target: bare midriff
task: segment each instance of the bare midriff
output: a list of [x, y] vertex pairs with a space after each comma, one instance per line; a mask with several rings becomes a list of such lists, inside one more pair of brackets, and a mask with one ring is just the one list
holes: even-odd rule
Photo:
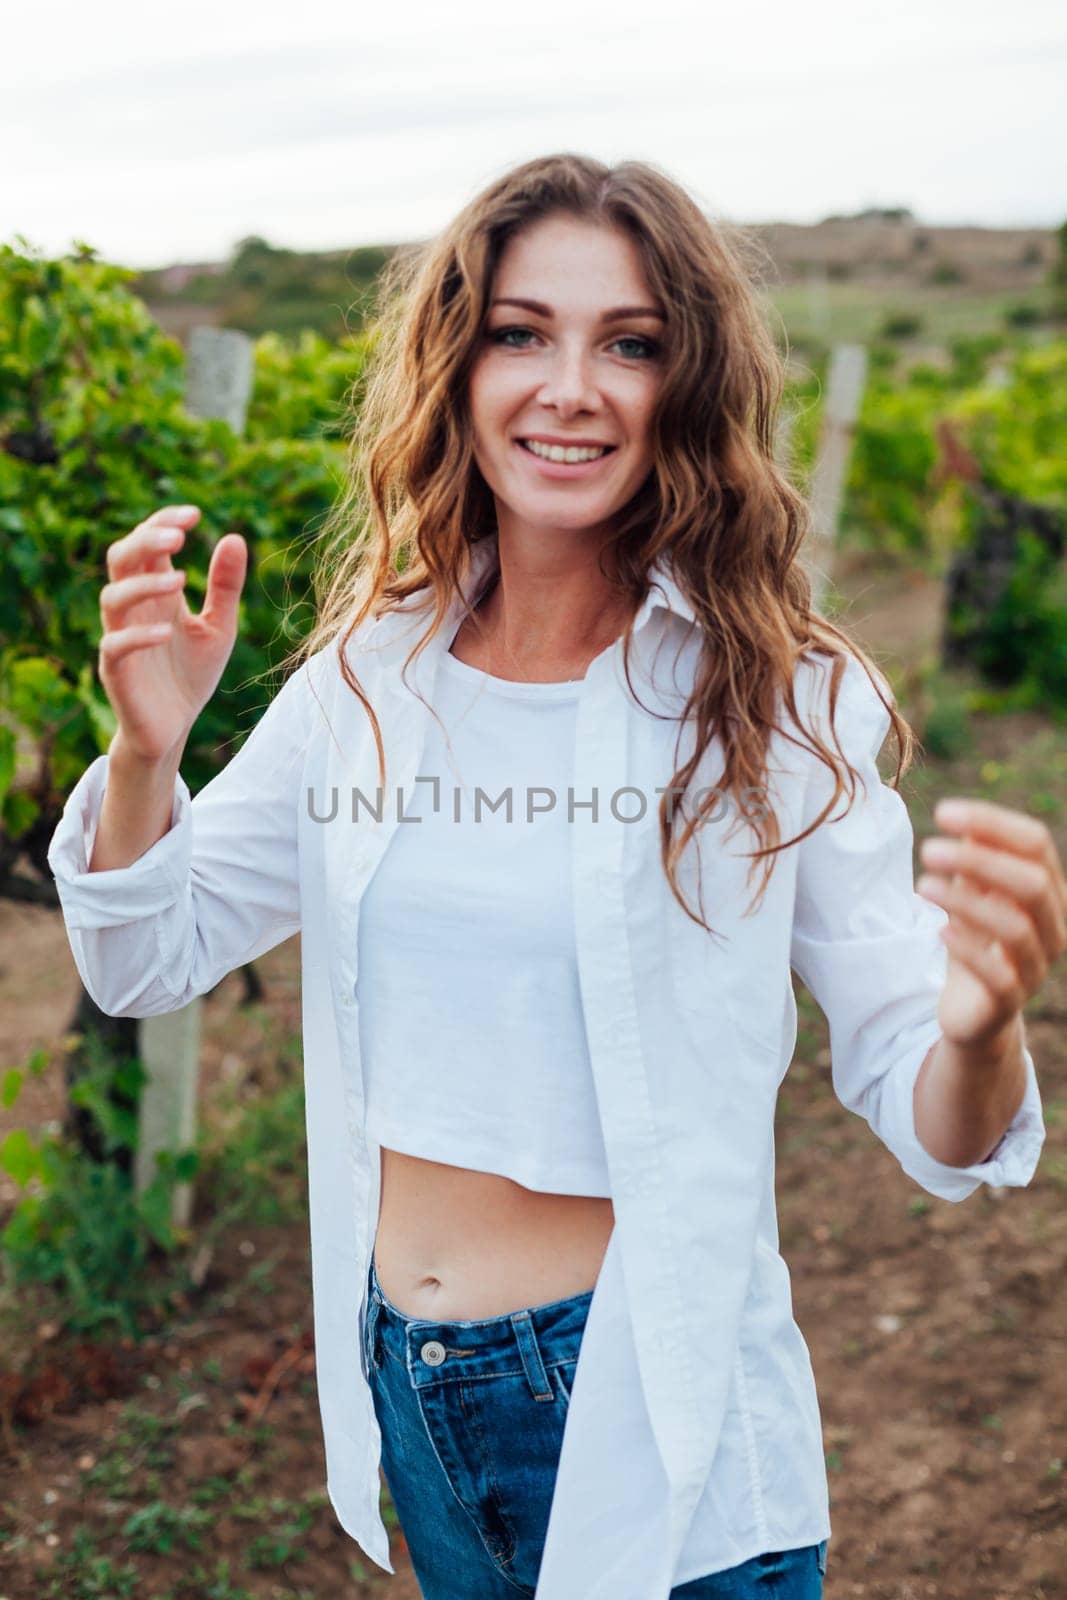
[[421, 1319], [470, 1320], [495, 1317], [562, 1299], [594, 1289], [615, 1221], [611, 1198], [538, 1192], [502, 1176], [420, 1158], [381, 1147], [381, 1196], [374, 1251], [377, 1275], [384, 1294], [403, 1314]]

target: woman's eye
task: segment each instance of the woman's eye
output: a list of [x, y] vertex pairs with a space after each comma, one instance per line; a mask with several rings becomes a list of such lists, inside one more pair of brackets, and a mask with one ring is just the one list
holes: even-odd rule
[[[639, 359], [649, 359], [657, 353], [659, 347], [656, 341], [640, 336], [620, 336], [613, 343], [620, 345], [629, 345], [638, 347], [636, 353]], [[511, 345], [507, 343], [512, 335], [533, 335], [532, 329], [516, 326], [509, 326], [490, 333], [489, 337], [495, 343], [511, 348], [526, 348], [526, 345]]]
[[490, 336], [494, 343], [504, 344], [510, 335], [519, 334], [530, 333], [531, 330], [518, 327], [507, 327], [493, 332]]
[[638, 336], [622, 336], [615, 342], [622, 344], [628, 343], [639, 347], [639, 354], [644, 357], [651, 357], [657, 352], [658, 346], [655, 341]]

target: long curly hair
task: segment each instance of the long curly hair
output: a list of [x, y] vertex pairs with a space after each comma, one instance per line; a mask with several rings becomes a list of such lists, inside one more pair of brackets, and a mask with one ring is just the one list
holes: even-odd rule
[[[524, 228], [554, 213], [626, 230], [668, 317], [662, 340], [663, 379], [652, 420], [654, 466], [640, 490], [613, 520], [611, 579], [637, 610], [648, 591], [652, 566], [665, 554], [695, 614], [706, 648], [680, 722], [695, 721], [693, 755], [678, 767], [659, 807], [662, 861], [672, 892], [686, 914], [712, 934], [706, 919], [687, 904], [678, 885], [678, 860], [710, 809], [729, 796], [739, 817], [751, 815], [751, 793], [762, 789], [769, 744], [780, 702], [801, 731], [793, 689], [797, 658], [812, 651], [831, 660], [829, 708], [836, 753], [815, 732], [807, 745], [834, 774], [833, 797], [810, 828], [783, 843], [773, 809], [757, 807], [758, 850], [748, 853], [765, 869], [750, 911], [761, 901], [778, 852], [806, 837], [830, 813], [846, 786], [853, 801], [857, 774], [841, 751], [832, 722], [848, 654], [861, 662], [891, 720], [898, 746], [895, 786], [911, 764], [915, 736], [901, 713], [882, 694], [866, 652], [813, 606], [811, 583], [800, 556], [810, 521], [808, 503], [774, 462], [774, 431], [786, 374], [758, 294], [762, 252], [752, 235], [734, 224], [713, 223], [679, 185], [653, 164], [628, 160], [612, 166], [578, 153], [558, 153], [521, 163], [487, 185], [435, 238], [394, 252], [380, 278], [367, 369], [351, 398], [346, 430], [350, 438], [346, 485], [323, 525], [315, 576], [316, 620], [287, 665], [335, 644], [344, 679], [371, 716], [383, 789], [386, 763], [378, 718], [351, 668], [345, 644], [371, 612], [377, 617], [422, 591], [433, 621], [407, 658], [404, 671], [462, 596], [473, 544], [497, 532], [494, 499], [474, 460], [467, 381], [484, 332], [496, 266], [507, 242]], [[684, 795], [713, 736], [722, 739], [722, 782], [688, 815], [670, 796]], [[621, 638], [629, 684], [631, 624]]]

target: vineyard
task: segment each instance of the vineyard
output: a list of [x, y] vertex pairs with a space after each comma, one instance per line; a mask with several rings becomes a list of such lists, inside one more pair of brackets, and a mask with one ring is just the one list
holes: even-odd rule
[[[161, 504], [197, 503], [204, 513], [183, 549], [188, 604], [198, 610], [213, 543], [227, 531], [244, 535], [251, 557], [236, 648], [190, 739], [181, 769], [194, 796], [240, 744], [277, 688], [277, 667], [312, 622], [315, 537], [344, 482], [346, 406], [357, 405], [375, 334], [369, 294], [382, 252], [361, 252], [349, 329], [335, 330], [315, 312], [337, 288], [245, 240], [225, 303], [252, 337], [252, 388], [242, 428], [190, 410], [187, 350], [145, 303], [164, 286], [102, 261], [86, 246], [50, 260], [22, 241], [0, 247], [0, 866], [0, 1588], [1, 1600], [167, 1599], [418, 1595], [394, 1524], [395, 1580], [372, 1567], [340, 1531], [325, 1496], [314, 1374], [304, 1163], [298, 953], [292, 940], [204, 997], [196, 1145], [170, 1154], [147, 1189], [132, 1181], [144, 1076], [133, 1032], [88, 1017], [45, 856], [73, 783], [110, 742], [116, 724], [95, 670], [106, 547]], [[1027, 1015], [1050, 1130], [1037, 1176], [1027, 1191], [981, 1191], [962, 1208], [924, 1198], [831, 1092], [826, 1022], [803, 991], [797, 1054], [779, 1098], [776, 1132], [782, 1244], [823, 1401], [833, 1523], [828, 1585], [832, 1597], [1067, 1597], [1067, 1500], [1061, 1420], [1067, 1409], [1061, 1290], [1067, 1180], [1067, 974], [1056, 972]], [[942, 793], [981, 794], [1043, 817], [1067, 851], [1067, 225], [1041, 286], [961, 331], [960, 318], [885, 300], [880, 321], [858, 321], [856, 274], [837, 271], [813, 320], [811, 298], [787, 286], [772, 307], [788, 356], [783, 461], [799, 486], [811, 490], [828, 430], [826, 402], [835, 345], [861, 340], [866, 369], [834, 519], [826, 606], [882, 663], [923, 748], [903, 787], [919, 842]], [[291, 282], [273, 328], [255, 295], [265, 273]], [[192, 1221], [174, 1222], [175, 1185], [196, 1179]]]

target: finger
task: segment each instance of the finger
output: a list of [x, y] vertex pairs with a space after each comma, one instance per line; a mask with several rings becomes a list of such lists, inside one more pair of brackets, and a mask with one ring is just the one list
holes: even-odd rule
[[171, 568], [162, 573], [144, 573], [107, 584], [100, 592], [100, 609], [102, 618], [107, 628], [120, 627], [123, 614], [132, 605], [141, 601], [164, 597], [181, 589], [186, 579], [185, 570]]
[[988, 944], [992, 939], [1000, 942], [1026, 986], [1027, 995], [1033, 993], [1043, 981], [1047, 971], [1048, 961], [1034, 925], [1026, 914], [1012, 902], [992, 893], [983, 893], [964, 879], [948, 880], [925, 875], [916, 885], [917, 891], [949, 911], [951, 926], [961, 925]]
[[199, 508], [190, 506], [163, 507], [152, 514], [129, 533], [108, 546], [105, 554], [109, 579], [116, 580], [139, 570], [165, 570], [170, 564], [170, 555], [182, 545], [186, 529], [193, 527], [200, 516]]
[[953, 835], [971, 835], [1042, 863], [1048, 870], [1059, 894], [1061, 907], [1067, 910], [1067, 877], [1050, 831], [1042, 821], [1016, 809], [1005, 807], [988, 800], [952, 796], [944, 798], [935, 805], [934, 817], [938, 827]]
[[229, 533], [219, 540], [212, 553], [208, 569], [205, 600], [200, 615], [206, 623], [223, 631], [235, 630], [239, 600], [247, 570], [247, 548], [243, 536]]
[[960, 912], [953, 912], [947, 927], [954, 933], [961, 932], [972, 937], [985, 946], [994, 946], [1000, 951], [1016, 973], [1024, 1001], [1039, 989], [1047, 974], [1048, 963], [1039, 947], [1033, 939], [1014, 942], [999, 936], [991, 939], [988, 925]]
[[1067, 950], [1067, 917], [1061, 907], [1055, 884], [1044, 864], [1003, 850], [993, 849], [969, 836], [961, 839], [935, 838], [925, 840], [919, 848], [923, 865], [946, 877], [958, 872], [990, 889], [997, 890], [1018, 903], [1035, 924], [1049, 960], [1053, 961]]
[[1021, 983], [1019, 974], [1004, 948], [996, 940], [992, 944], [979, 933], [951, 923], [942, 930], [942, 937], [951, 956], [970, 970], [996, 998], [1006, 1017], [1021, 1009], [1028, 997]]
[[126, 656], [134, 651], [165, 642], [174, 629], [171, 623], [133, 625], [105, 634], [101, 640], [99, 650], [101, 668], [112, 668]]
[[184, 530], [177, 525], [157, 523], [153, 526], [141, 525], [109, 547], [107, 553], [107, 568], [109, 578], [116, 581], [125, 576], [141, 571], [156, 571], [169, 569], [171, 555], [182, 546], [185, 537]]

